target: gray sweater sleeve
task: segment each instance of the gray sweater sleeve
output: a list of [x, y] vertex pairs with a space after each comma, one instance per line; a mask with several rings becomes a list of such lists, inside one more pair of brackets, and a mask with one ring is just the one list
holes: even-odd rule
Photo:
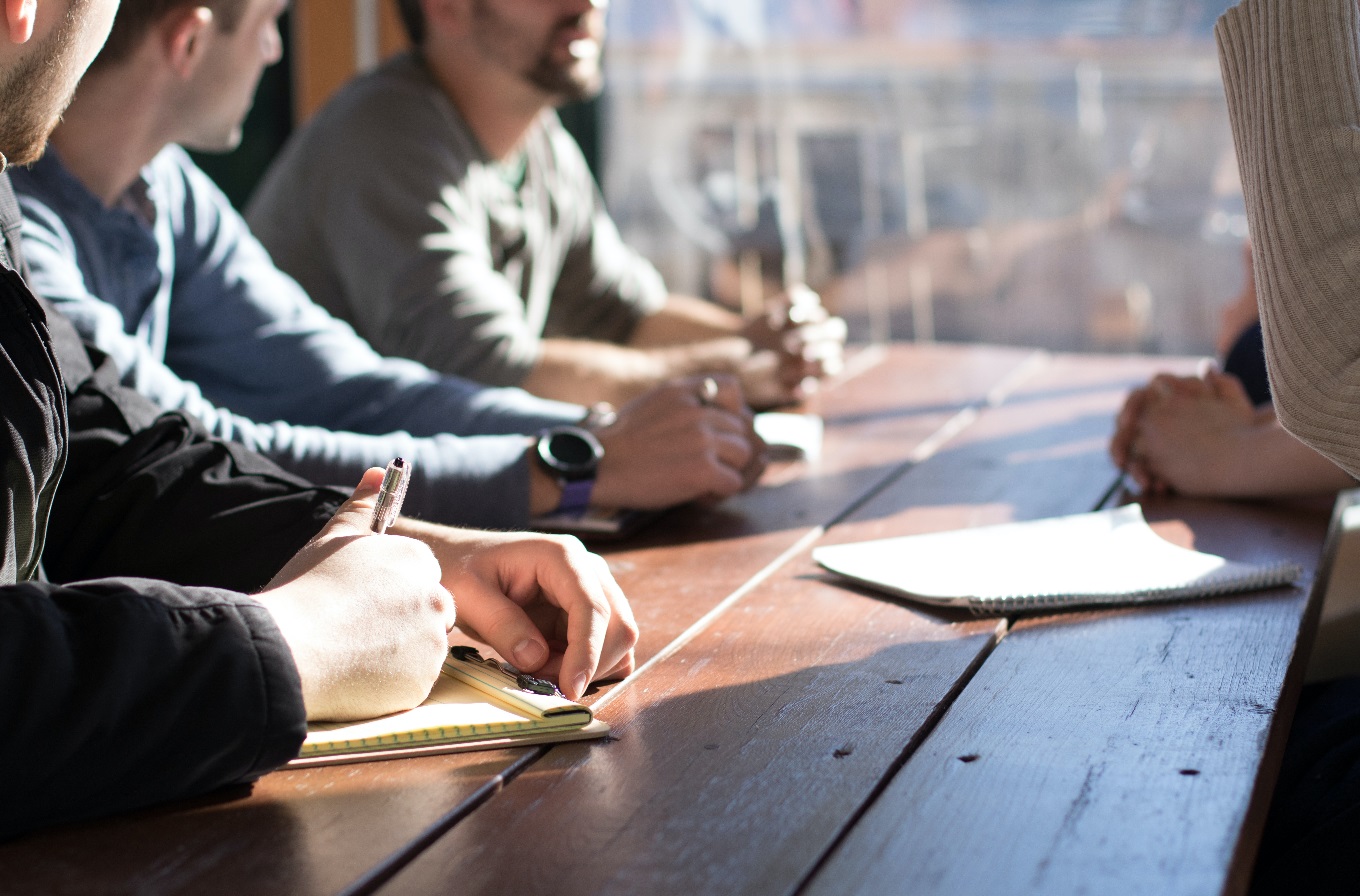
[[1277, 414], [1285, 428], [1353, 474], [1360, 475], [1360, 11], [1353, 0], [1247, 0], [1221, 17], [1216, 32], [1230, 116], [1247, 205], [1267, 362]]

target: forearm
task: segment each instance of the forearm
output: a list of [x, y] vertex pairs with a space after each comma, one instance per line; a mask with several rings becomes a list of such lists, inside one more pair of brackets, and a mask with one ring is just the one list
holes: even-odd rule
[[298, 677], [287, 648], [265, 609], [243, 595], [214, 589], [188, 589], [142, 580], [101, 580], [68, 587], [30, 584], [0, 590], [0, 707], [8, 729], [0, 749], [0, 840], [51, 824], [125, 811], [165, 800], [186, 797], [258, 776], [295, 755], [304, 733], [304, 714]]
[[671, 294], [660, 310], [641, 319], [628, 340], [628, 345], [637, 348], [651, 348], [686, 344], [741, 335], [743, 322], [740, 316], [711, 302], [694, 297]]
[[680, 346], [642, 349], [584, 340], [550, 339], [543, 342], [539, 360], [523, 383], [525, 389], [541, 396], [584, 404], [606, 401], [618, 406], [669, 380], [696, 373], [737, 373], [750, 352], [750, 345], [744, 339], [729, 337]]
[[1355, 479], [1329, 459], [1290, 434], [1271, 416], [1250, 428], [1240, 442], [1223, 457], [1222, 497], [1279, 498], [1324, 494], [1356, 486]]
[[[419, 437], [447, 433], [466, 436], [521, 434], [580, 416], [583, 410], [529, 394], [518, 388], [493, 388], [453, 375], [441, 375], [409, 361], [381, 356], [331, 319], [323, 325], [295, 326], [290, 330], [267, 334], [251, 329], [238, 333], [233, 340], [217, 339], [212, 351], [183, 351], [171, 359], [171, 366], [186, 379], [197, 381], [206, 397], [219, 407], [260, 420], [285, 420], [293, 423], [370, 434], [404, 431]], [[238, 372], [246, 358], [252, 373]]]
[[408, 513], [416, 517], [446, 524], [501, 529], [524, 529], [530, 518], [529, 474], [532, 468], [526, 456], [530, 438], [522, 435], [460, 437], [447, 435], [419, 438], [400, 432], [374, 436], [276, 424], [262, 429], [267, 439], [245, 442], [290, 472], [310, 481], [343, 485], [357, 480], [366, 468], [385, 466], [394, 456], [408, 459], [414, 471], [404, 505]]
[[1247, 204], [1267, 358], [1277, 410], [1284, 427], [1352, 473], [1360, 473], [1360, 324], [1355, 298], [1360, 287], [1360, 225], [1352, 198], [1360, 192], [1360, 85], [1356, 84], [1358, 13], [1353, 0], [1247, 0], [1220, 19], [1217, 34], [1232, 127]]

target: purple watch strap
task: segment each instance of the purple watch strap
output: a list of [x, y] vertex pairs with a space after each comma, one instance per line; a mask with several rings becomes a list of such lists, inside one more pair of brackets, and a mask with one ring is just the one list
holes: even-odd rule
[[570, 480], [564, 481], [560, 501], [554, 513], [570, 515], [576, 517], [583, 515], [588, 508], [594, 483], [593, 477], [588, 479]]

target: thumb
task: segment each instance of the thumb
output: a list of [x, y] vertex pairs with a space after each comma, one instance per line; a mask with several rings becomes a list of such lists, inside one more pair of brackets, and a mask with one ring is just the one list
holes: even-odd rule
[[365, 534], [371, 534], [374, 505], [383, 480], [384, 472], [382, 468], [374, 467], [367, 469], [349, 499], [344, 502], [320, 534], [324, 538]]
[[470, 631], [522, 671], [531, 673], [539, 671], [550, 657], [551, 650], [543, 634], [523, 609], [503, 593], [476, 579], [460, 584], [458, 594], [458, 621], [465, 631]]
[[268, 584], [267, 588], [272, 589], [293, 581], [308, 571], [317, 562], [312, 550], [338, 538], [353, 538], [359, 535], [371, 533], [371, 523], [374, 504], [385, 472], [379, 468], [372, 468], [366, 471], [349, 499], [343, 503], [336, 513], [299, 553], [292, 557]]

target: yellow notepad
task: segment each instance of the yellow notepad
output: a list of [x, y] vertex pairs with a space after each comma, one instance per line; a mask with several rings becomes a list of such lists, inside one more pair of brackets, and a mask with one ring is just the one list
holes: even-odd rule
[[472, 648], [454, 647], [426, 701], [409, 711], [358, 722], [316, 723], [309, 725], [308, 735], [293, 766], [400, 757], [601, 737], [609, 732], [607, 724], [594, 718], [590, 708], [566, 699], [548, 682], [521, 674], [493, 659], [484, 659]]

